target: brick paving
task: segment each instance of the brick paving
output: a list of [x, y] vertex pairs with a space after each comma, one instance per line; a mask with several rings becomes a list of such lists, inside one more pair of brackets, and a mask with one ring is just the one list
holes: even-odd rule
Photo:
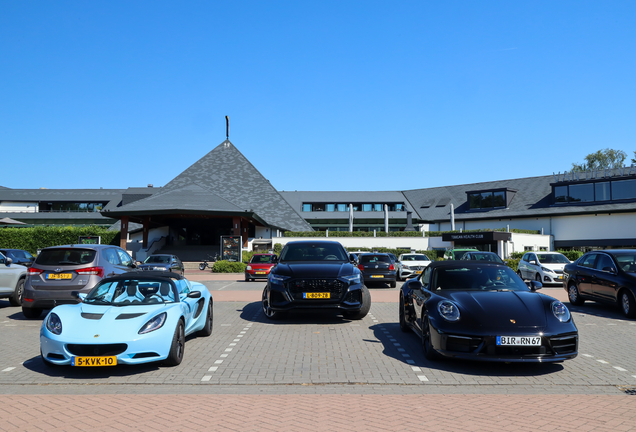
[[[218, 279], [201, 272], [215, 299], [214, 335], [206, 338], [187, 338], [184, 362], [174, 369], [154, 364], [100, 369], [44, 366], [39, 357], [38, 333], [42, 320], [25, 320], [18, 308], [3, 307], [9, 303], [0, 301], [0, 386], [0, 430], [292, 430], [443, 430], [636, 430], [636, 398], [623, 390], [636, 390], [636, 361], [631, 350], [636, 342], [636, 322], [623, 319], [616, 309], [591, 303], [571, 309], [580, 332], [580, 357], [560, 364], [533, 365], [473, 363], [456, 361], [428, 362], [422, 355], [419, 339], [412, 333], [402, 333], [397, 324], [397, 289], [372, 289], [373, 305], [370, 314], [361, 321], [348, 321], [335, 314], [292, 314], [283, 321], [268, 321], [259, 310], [263, 283], [244, 283], [231, 274]], [[565, 290], [547, 288], [541, 292], [566, 301]]]

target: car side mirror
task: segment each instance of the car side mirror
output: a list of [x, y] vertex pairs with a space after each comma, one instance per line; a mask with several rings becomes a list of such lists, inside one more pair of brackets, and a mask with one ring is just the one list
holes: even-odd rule
[[5, 264], [7, 265], [5, 266], [10, 266], [13, 262], [12, 258], [7, 257], [6, 260]]
[[201, 292], [199, 291], [192, 291], [186, 296], [189, 298], [200, 298], [201, 296]]
[[530, 281], [529, 282], [529, 288], [533, 291], [535, 291], [541, 289], [543, 286], [541, 282], [533, 280], [532, 280]]
[[78, 291], [72, 291], [71, 294], [72, 297], [75, 298], [81, 302], [83, 302], [87, 295], [86, 293], [81, 293]]
[[528, 262], [530, 263], [528, 264], [537, 265], [538, 265], [537, 262], [538, 261], [532, 260]]
[[278, 262], [278, 258], [275, 254], [273, 257], [272, 255], [272, 263], [276, 263]]

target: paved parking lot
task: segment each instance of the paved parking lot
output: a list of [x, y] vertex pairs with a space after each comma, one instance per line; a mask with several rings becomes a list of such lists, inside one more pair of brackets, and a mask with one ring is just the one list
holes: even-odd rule
[[[42, 320], [25, 320], [19, 310], [0, 300], [0, 400], [5, 407], [0, 430], [81, 429], [122, 430], [131, 426], [177, 430], [175, 419], [185, 422], [187, 429], [217, 429], [338, 430], [345, 427], [384, 430], [408, 430], [436, 424], [457, 431], [446, 421], [449, 415], [457, 421], [471, 421], [472, 430], [514, 429], [529, 430], [527, 418], [547, 430], [628, 430], [636, 428], [636, 398], [628, 393], [636, 392], [636, 359], [632, 353], [636, 338], [636, 321], [625, 320], [613, 308], [591, 304], [571, 308], [580, 333], [579, 357], [559, 364], [494, 364], [457, 361], [429, 362], [422, 354], [417, 336], [401, 332], [397, 323], [397, 289], [372, 289], [373, 305], [370, 314], [361, 321], [347, 321], [335, 314], [296, 313], [281, 321], [269, 321], [262, 315], [258, 301], [264, 283], [232, 280], [203, 280], [215, 298], [213, 335], [207, 338], [193, 337], [187, 341], [183, 363], [174, 369], [158, 365], [124, 366], [100, 369], [44, 366], [39, 356], [39, 330]], [[175, 413], [151, 420], [158, 411], [147, 407], [183, 407], [184, 414]], [[561, 289], [546, 289], [542, 292], [563, 299], [566, 293]], [[86, 406], [97, 406], [99, 414], [87, 416]], [[420, 410], [426, 418], [418, 419]], [[564, 422], [555, 427], [554, 420]]]

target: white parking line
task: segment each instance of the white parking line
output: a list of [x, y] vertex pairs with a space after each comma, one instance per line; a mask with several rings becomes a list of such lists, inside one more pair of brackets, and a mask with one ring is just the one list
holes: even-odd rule
[[581, 355], [589, 358], [593, 358], [593, 356], [589, 354], [583, 354]]
[[214, 367], [210, 367], [208, 370], [208, 372], [215, 372], [218, 368], [218, 366], [212, 366]]
[[201, 381], [204, 382], [210, 381], [212, 377], [211, 375], [206, 375], [202, 377]]
[[418, 379], [422, 382], [427, 382], [429, 381], [427, 377], [424, 375], [417, 375]]
[[621, 367], [615, 366], [614, 367], [614, 368], [622, 372], [627, 372], [627, 370]]
[[4, 372], [8, 372], [15, 369], [15, 367], [9, 367], [3, 370], [1, 371]]
[[609, 362], [602, 360], [597, 359], [597, 362], [604, 364], [609, 364]]
[[217, 290], [223, 290], [225, 288], [233, 285], [237, 283], [236, 282], [232, 282], [234, 283], [231, 283], [220, 288]]

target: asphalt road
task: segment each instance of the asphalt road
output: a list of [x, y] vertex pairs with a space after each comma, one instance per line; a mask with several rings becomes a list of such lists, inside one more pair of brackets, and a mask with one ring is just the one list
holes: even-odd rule
[[[0, 395], [62, 395], [69, 396], [103, 394], [160, 395], [267, 395], [271, 396], [306, 395], [520, 395], [532, 396], [555, 395], [615, 396], [627, 403], [636, 402], [629, 394], [636, 391], [636, 357], [632, 354], [636, 341], [636, 321], [623, 319], [617, 309], [588, 302], [582, 307], [570, 307], [580, 334], [579, 357], [557, 364], [492, 364], [449, 360], [432, 362], [425, 359], [415, 333], [401, 333], [397, 321], [397, 289], [371, 288], [374, 301], [369, 315], [360, 321], [348, 321], [333, 313], [293, 313], [283, 321], [269, 321], [263, 316], [258, 300], [265, 282], [247, 283], [235, 280], [202, 281], [215, 297], [213, 334], [209, 337], [189, 337], [186, 343], [184, 360], [180, 366], [171, 368], [155, 364], [106, 368], [49, 367], [39, 357], [39, 330], [45, 314], [38, 320], [25, 320], [19, 308], [10, 307], [8, 301], [0, 302]], [[565, 291], [556, 289], [544, 289], [544, 293], [563, 298]], [[243, 301], [218, 301], [223, 296], [248, 299]], [[19, 430], [8, 426], [0, 424], [0, 430]], [[0, 418], [6, 421], [10, 416], [6, 411]]]

